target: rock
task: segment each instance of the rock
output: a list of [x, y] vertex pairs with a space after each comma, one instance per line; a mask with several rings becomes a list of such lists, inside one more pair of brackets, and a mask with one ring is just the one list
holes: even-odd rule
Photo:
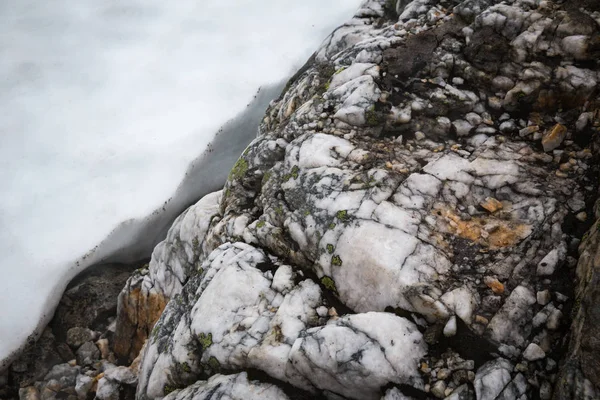
[[221, 196], [221, 191], [205, 196], [176, 219], [168, 233], [167, 238], [154, 249], [152, 259], [148, 267], [137, 270], [129, 279], [118, 297], [117, 326], [114, 342], [114, 351], [118, 358], [129, 363], [135, 359], [169, 299], [179, 293], [188, 275], [195, 270], [195, 264], [198, 260], [204, 244], [204, 239], [211, 220], [217, 213]]
[[496, 400], [498, 397], [511, 381], [511, 374], [513, 367], [511, 363], [504, 359], [498, 359], [485, 364], [480, 368], [479, 368], [476, 374], [474, 385], [477, 397], [477, 400]]
[[75, 350], [79, 348], [83, 344], [90, 341], [94, 339], [94, 333], [90, 329], [86, 328], [79, 327], [75, 327], [68, 330], [66, 334], [66, 343], [70, 346]]
[[90, 341], [83, 344], [77, 351], [77, 361], [78, 365], [85, 366], [91, 365], [93, 362], [97, 361], [100, 357], [100, 352], [94, 343]]
[[132, 271], [138, 266], [136, 265], [112, 264], [105, 264], [89, 268], [71, 281], [58, 306], [51, 324], [54, 333], [60, 341], [65, 341], [69, 330], [75, 327], [83, 327], [98, 331], [104, 331], [108, 325], [108, 317], [116, 314], [117, 300], [118, 295]]
[[502, 203], [496, 199], [495, 199], [491, 197], [487, 197], [484, 201], [480, 203], [481, 207], [482, 207], [486, 210], [491, 213], [495, 213], [497, 211], [502, 209], [503, 207]]
[[445, 393], [446, 389], [446, 383], [442, 380], [438, 380], [431, 388], [431, 392], [435, 397], [440, 398], [442, 399], [446, 397]]
[[94, 379], [86, 375], [78, 375], [76, 379], [75, 391], [79, 400], [84, 400], [88, 398], [88, 394], [95, 382]]
[[457, 120], [452, 122], [452, 126], [453, 126], [458, 136], [467, 136], [470, 134], [474, 127], [468, 122], [464, 120]]
[[524, 358], [529, 361], [536, 361], [545, 358], [546, 354], [545, 353], [537, 344], [533, 343], [530, 343], [524, 352], [523, 355]]
[[[518, 370], [502, 356], [518, 360], [527, 344], [535, 341], [543, 351], [560, 347], [565, 332], [551, 322], [555, 307], [549, 301], [539, 313], [537, 291], [564, 291], [571, 279], [567, 268], [559, 270], [579, 226], [568, 201], [594, 189], [581, 189], [583, 166], [566, 161], [583, 153], [584, 137], [565, 140], [582, 111], [596, 107], [596, 71], [594, 62], [574, 64], [563, 44], [564, 37], [595, 32], [599, 29], [592, 17], [567, 3], [503, 2], [466, 0], [452, 9], [430, 1], [396, 2], [397, 17], [391, 4], [382, 0], [368, 0], [357, 16], [327, 39], [314, 58], [291, 82], [281, 97], [270, 104], [257, 137], [235, 164], [222, 193], [191, 208], [175, 222], [163, 243], [157, 247], [148, 268], [137, 271], [121, 294], [117, 330], [119, 355], [129, 361], [147, 340], [139, 371], [138, 399], [189, 398], [205, 390], [211, 379], [226, 379], [218, 389], [234, 385], [244, 391], [246, 386], [237, 377], [220, 375], [229, 371], [256, 371], [262, 382], [284, 383], [313, 397], [381, 399], [381, 387], [431, 391], [442, 368], [454, 373], [441, 395], [472, 378], [479, 399], [519, 399], [534, 392], [547, 374], [543, 362], [522, 362]], [[524, 139], [498, 135], [498, 126], [514, 120], [514, 127], [562, 125], [546, 133], [544, 144], [553, 154], [545, 154], [532, 139], [543, 133], [530, 131]], [[540, 262], [554, 250], [557, 260], [552, 271]], [[425, 132], [426, 137], [412, 140], [414, 132]], [[467, 136], [456, 134], [469, 123]], [[469, 396], [468, 389], [449, 396]]]
[[100, 352], [102, 360], [103, 359], [108, 359], [110, 354], [109, 342], [108, 339], [104, 338], [97, 341], [96, 344]]
[[77, 377], [80, 372], [81, 367], [77, 366], [74, 367], [68, 364], [58, 364], [53, 367], [50, 371], [43, 379], [47, 381], [53, 380], [57, 380], [62, 387], [75, 386]]
[[289, 400], [289, 397], [279, 388], [273, 384], [249, 380], [247, 375], [244, 371], [243, 373], [231, 375], [214, 375], [206, 381], [199, 381], [180, 391], [175, 391], [164, 398], [164, 400], [207, 399], [216, 399], [249, 400]]
[[456, 335], [457, 329], [456, 317], [452, 316], [448, 321], [444, 327], [443, 332], [444, 336], [449, 337]]
[[96, 393], [96, 399], [101, 400], [119, 400], [120, 396], [119, 395], [119, 384], [106, 378], [107, 377], [102, 377], [98, 382]]
[[551, 300], [551, 295], [549, 290], [545, 290], [543, 291], [538, 291], [536, 295], [537, 303], [543, 306], [547, 305]]
[[556, 268], [561, 260], [561, 254], [558, 249], [554, 249], [545, 256], [540, 262], [537, 267], [537, 274], [540, 276], [549, 276], [555, 273]]
[[501, 282], [494, 278], [486, 276], [484, 279], [485, 284], [491, 289], [493, 293], [497, 294], [501, 294], [504, 293], [504, 286]]
[[544, 134], [542, 141], [542, 145], [545, 152], [549, 152], [559, 147], [562, 143], [566, 137], [567, 129], [564, 125], [560, 124], [556, 124], [551, 130]]
[[492, 338], [497, 341], [511, 345], [521, 346], [531, 331], [531, 325], [532, 313], [531, 306], [536, 303], [536, 298], [531, 290], [523, 286], [518, 286], [512, 292], [503, 306], [490, 322], [488, 329]]
[[33, 386], [30, 386], [25, 388], [21, 388], [19, 391], [19, 400], [41, 400], [40, 394], [38, 390], [38, 389]]

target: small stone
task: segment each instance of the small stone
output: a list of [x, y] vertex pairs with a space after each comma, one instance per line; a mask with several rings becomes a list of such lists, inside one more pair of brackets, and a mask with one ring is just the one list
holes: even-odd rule
[[516, 364], [515, 369], [516, 371], [521, 372], [527, 372], [528, 370], [528, 365], [524, 362], [525, 363], [520, 363]]
[[94, 379], [88, 376], [84, 375], [79, 375], [76, 381], [75, 390], [79, 399], [81, 400], [85, 400], [89, 391], [92, 387], [95, 381]]
[[537, 276], [548, 276], [553, 275], [557, 266], [559, 262], [559, 253], [557, 249], [554, 249], [547, 254], [540, 262], [537, 267]]
[[99, 339], [96, 343], [97, 346], [100, 351], [100, 352], [102, 359], [107, 359], [109, 356], [110, 352], [109, 343], [108, 339], [104, 338], [103, 339]]
[[539, 131], [539, 126], [537, 125], [532, 125], [522, 129], [519, 131], [519, 135], [520, 137], [524, 137]]
[[546, 327], [550, 330], [557, 330], [560, 326], [560, 321], [562, 318], [562, 313], [561, 311], [557, 309], [553, 309], [548, 317], [547, 321], [546, 322]]
[[558, 302], [563, 303], [567, 301], [569, 297], [561, 293], [557, 292], [555, 292], [555, 295]]
[[470, 112], [472, 113], [468, 113], [465, 117], [466, 119], [472, 126], [476, 126], [482, 123], [482, 118], [476, 113]]
[[483, 325], [487, 325], [489, 324], [489, 320], [483, 316], [477, 315], [475, 317], [475, 322]]
[[441, 380], [445, 380], [446, 379], [450, 376], [451, 372], [450, 370], [446, 368], [443, 368], [439, 370], [437, 374], [437, 379]]
[[567, 129], [564, 125], [560, 124], [556, 124], [553, 128], [542, 137], [542, 145], [545, 152], [549, 152], [559, 147], [562, 143], [566, 137]]
[[77, 351], [77, 363], [82, 366], [87, 366], [92, 364], [100, 358], [100, 352], [94, 343], [90, 341], [83, 344]]
[[504, 285], [499, 281], [495, 278], [494, 278], [487, 276], [484, 279], [484, 283], [496, 294], [500, 294], [504, 293]]
[[426, 137], [424, 133], [420, 131], [416, 131], [418, 132], [415, 132], [415, 138], [417, 141], [421, 141], [422, 140]]
[[452, 388], [447, 388], [444, 393], [444, 397], [448, 397], [449, 396], [453, 393], [454, 389]]
[[553, 390], [552, 389], [552, 385], [547, 381], [543, 381], [540, 387], [540, 396], [539, 396], [541, 400], [549, 400], [552, 398], [552, 394]]
[[543, 306], [549, 303], [551, 299], [551, 294], [549, 290], [545, 290], [543, 291], [538, 291], [536, 294], [537, 303]]
[[431, 368], [429, 366], [426, 362], [422, 362], [420, 366], [420, 370], [424, 373], [426, 374], [431, 372]]
[[480, 206], [489, 212], [492, 213], [502, 209], [503, 207], [502, 203], [496, 199], [492, 197], [487, 197], [484, 201], [480, 203]]
[[75, 327], [68, 330], [67, 333], [66, 343], [73, 348], [76, 349], [86, 342], [93, 340], [93, 333], [90, 329], [79, 327]]
[[473, 125], [468, 122], [464, 120], [457, 120], [452, 122], [452, 126], [453, 126], [456, 132], [457, 136], [461, 137], [468, 136], [473, 128]]
[[588, 217], [586, 212], [581, 212], [577, 214], [576, 215], [576, 219], [580, 221], [580, 222], [584, 222], [586, 221]]
[[523, 356], [526, 360], [530, 361], [534, 361], [539, 360], [545, 358], [546, 355], [542, 348], [537, 345], [538, 344], [532, 343], [526, 348], [526, 349], [523, 354]]
[[445, 381], [441, 380], [438, 380], [431, 388], [431, 393], [438, 398], [442, 398], [446, 397], [445, 395], [446, 385]]
[[456, 317], [452, 316], [448, 321], [445, 326], [443, 330], [443, 332], [444, 336], [449, 337], [456, 335], [457, 329], [457, 324]]
[[30, 386], [28, 387], [19, 389], [19, 400], [40, 400], [40, 394], [38, 390], [34, 386]]

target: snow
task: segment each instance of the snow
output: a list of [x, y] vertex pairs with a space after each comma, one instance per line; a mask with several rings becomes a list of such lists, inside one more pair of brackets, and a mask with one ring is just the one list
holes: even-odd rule
[[[326, 34], [349, 18], [359, 5], [359, 0], [306, 1], [302, 2], [267, 0], [260, 3], [242, 0], [233, 7], [228, 2], [182, 0], [176, 5], [156, 0], [127, 2], [57, 0], [50, 5], [9, 0], [0, 3], [0, 166], [0, 242], [2, 283], [0, 289], [1, 320], [0, 327], [0, 370], [34, 330], [48, 321], [66, 283], [85, 267], [103, 260], [131, 261], [149, 254], [152, 247], [162, 239], [171, 221], [185, 207], [222, 184], [230, 166], [255, 133], [255, 127], [268, 101], [277, 94], [278, 85], [306, 60]], [[266, 87], [249, 109], [215, 138], [216, 130], [242, 111], [260, 86]]]

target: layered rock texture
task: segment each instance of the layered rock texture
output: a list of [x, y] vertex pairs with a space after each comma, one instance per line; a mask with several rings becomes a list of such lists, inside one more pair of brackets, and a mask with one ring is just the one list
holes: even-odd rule
[[[132, 347], [121, 351], [123, 357], [134, 358], [147, 333], [136, 396], [141, 399], [219, 398], [216, 390], [236, 398], [250, 398], [260, 391], [267, 398], [454, 398], [459, 399], [594, 398], [598, 396], [597, 290], [597, 235], [594, 229], [582, 245], [584, 255], [576, 268], [577, 247], [591, 220], [597, 182], [593, 143], [600, 121], [597, 89], [600, 48], [600, 10], [594, 2], [521, 1], [417, 1], [366, 1], [353, 20], [337, 29], [267, 111], [258, 136], [237, 162], [223, 191], [203, 199], [178, 219], [166, 240], [155, 250], [150, 267], [132, 278], [121, 295], [118, 330], [137, 333]], [[570, 345], [565, 339], [572, 316], [576, 316]], [[572, 280], [576, 273], [582, 284], [576, 291]], [[567, 363], [558, 373], [565, 349]], [[154, 325], [161, 304], [167, 305]]]
[[597, 224], [592, 226], [598, 182], [596, 137], [600, 128], [600, 101], [598, 94], [600, 43], [600, 4], [594, 1], [492, 0], [439, 1], [367, 0], [353, 19], [333, 33], [267, 111], [258, 136], [236, 163], [223, 190], [205, 197], [178, 218], [165, 241], [155, 249], [149, 266], [135, 272], [120, 295], [114, 351], [123, 362], [131, 362], [142, 349], [136, 398], [141, 399], [425, 399], [596, 399], [600, 397], [599, 233]]

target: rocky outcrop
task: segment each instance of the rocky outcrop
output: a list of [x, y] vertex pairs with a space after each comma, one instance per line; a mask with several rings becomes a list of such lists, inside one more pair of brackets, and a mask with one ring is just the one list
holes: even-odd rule
[[[600, 385], [600, 309], [597, 304], [600, 299], [600, 235], [598, 234], [600, 223], [598, 219], [585, 236], [580, 248], [580, 257], [577, 268], [577, 289], [575, 295], [576, 301], [572, 312], [574, 317], [571, 333], [569, 350], [557, 384], [556, 399], [565, 399], [579, 398], [592, 399], [599, 395], [597, 389]], [[596, 218], [600, 217], [596, 213]]]
[[[222, 194], [212, 194], [182, 215], [154, 253], [150, 267], [134, 276], [120, 296], [118, 329], [125, 343], [120, 356], [132, 358], [146, 338], [136, 398], [251, 398], [247, 391], [262, 391], [270, 398], [289, 398], [291, 386], [299, 396], [360, 399], [445, 398], [458, 399], [597, 398], [595, 314], [595, 233], [585, 239], [577, 273], [583, 285], [575, 294], [573, 287], [578, 247], [597, 194], [597, 167], [591, 142], [600, 124], [599, 78], [600, 9], [590, 1], [398, 1], [366, 0], [354, 19], [334, 32], [269, 109], [260, 127], [260, 134], [234, 165]], [[576, 316], [567, 362], [559, 377], [558, 373], [573, 303]], [[165, 303], [160, 320], [151, 327]]]
[[136, 358], [156, 321], [157, 321], [170, 298], [181, 291], [183, 285], [195, 270], [195, 266], [202, 254], [204, 238], [212, 218], [217, 214], [218, 206], [221, 196], [220, 191], [206, 196], [196, 204], [189, 208], [176, 219], [168, 233], [167, 238], [154, 249], [151, 261], [149, 265], [136, 271], [129, 279], [119, 296], [117, 319], [117, 329], [115, 337], [115, 353], [124, 362], [130, 362]]

